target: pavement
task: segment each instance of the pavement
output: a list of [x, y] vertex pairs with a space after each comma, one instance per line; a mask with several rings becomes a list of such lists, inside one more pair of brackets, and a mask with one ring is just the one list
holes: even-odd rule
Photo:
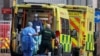
[[0, 56], [11, 56], [10, 53], [0, 53]]

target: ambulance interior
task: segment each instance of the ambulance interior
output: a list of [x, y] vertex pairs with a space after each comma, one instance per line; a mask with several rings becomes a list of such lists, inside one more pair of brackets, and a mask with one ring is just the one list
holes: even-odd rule
[[[34, 9], [30, 8], [26, 9], [20, 8], [18, 12], [15, 17], [14, 22], [14, 29], [17, 31], [14, 31], [18, 33], [19, 36], [21, 30], [26, 27], [28, 22], [31, 21], [29, 22], [33, 22], [35, 14], [38, 14], [38, 18], [42, 21], [43, 26], [45, 26], [46, 22], [47, 23], [51, 24], [51, 27], [53, 31], [54, 31], [56, 27], [55, 26], [55, 22], [56, 24], [55, 19], [53, 15], [53, 10], [51, 9], [40, 9], [42, 8], [36, 9], [38, 8]], [[20, 37], [16, 36], [16, 39], [14, 39], [16, 43], [15, 42], [15, 46], [13, 46], [13, 48], [15, 52], [19, 52], [18, 49], [19, 51], [20, 43]]]
[[50, 9], [45, 9], [47, 10], [41, 9], [26, 9], [24, 10], [22, 11], [24, 12], [18, 12], [17, 17], [18, 18], [14, 21], [18, 21], [14, 23], [17, 23], [15, 24], [15, 28], [17, 28], [20, 32], [22, 28], [26, 27], [28, 22], [33, 22], [33, 21], [35, 18], [35, 14], [39, 15], [37, 16], [42, 22], [43, 26], [46, 26], [44, 25], [48, 23], [51, 24], [52, 30], [54, 30], [54, 20], [55, 20], [53, 15], [53, 11]]

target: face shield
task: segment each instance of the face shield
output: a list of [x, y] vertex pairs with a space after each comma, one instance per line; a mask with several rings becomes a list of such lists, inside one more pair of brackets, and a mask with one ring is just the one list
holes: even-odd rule
[[34, 20], [37, 21], [38, 19], [38, 14], [35, 14], [34, 16]]

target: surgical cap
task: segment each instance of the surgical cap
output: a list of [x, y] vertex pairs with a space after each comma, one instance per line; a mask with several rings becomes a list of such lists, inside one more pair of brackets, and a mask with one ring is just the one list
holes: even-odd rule
[[32, 22], [28, 22], [28, 26], [33, 26]]

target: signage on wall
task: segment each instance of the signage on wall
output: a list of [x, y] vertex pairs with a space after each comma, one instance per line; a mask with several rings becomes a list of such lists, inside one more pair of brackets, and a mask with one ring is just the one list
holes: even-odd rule
[[11, 14], [12, 13], [12, 9], [10, 8], [2, 8], [1, 10], [2, 14]]

